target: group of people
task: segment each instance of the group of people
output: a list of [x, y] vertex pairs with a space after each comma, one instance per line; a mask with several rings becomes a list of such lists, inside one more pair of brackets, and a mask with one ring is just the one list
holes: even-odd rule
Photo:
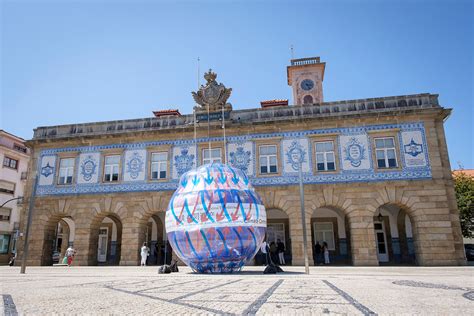
[[315, 260], [316, 265], [320, 264], [330, 264], [329, 251], [327, 242], [324, 241], [322, 245], [317, 241], [314, 248]]
[[284, 256], [285, 250], [285, 246], [283, 242], [279, 239], [277, 239], [277, 242], [272, 242], [269, 244], [265, 241], [263, 242], [260, 250], [265, 256], [265, 262], [267, 265], [271, 263], [279, 265], [284, 265], [286, 264]]
[[[162, 260], [164, 265], [165, 264], [170, 264], [172, 258], [171, 257], [171, 253], [172, 251], [171, 246], [169, 242], [167, 242], [163, 244], [156, 243], [154, 249], [155, 249], [156, 263], [156, 264], [160, 264], [160, 260]], [[148, 261], [148, 257], [152, 255], [151, 250], [148, 246], [146, 242], [145, 241], [140, 249], [141, 262], [140, 264], [141, 266], [145, 266], [149, 263]]]

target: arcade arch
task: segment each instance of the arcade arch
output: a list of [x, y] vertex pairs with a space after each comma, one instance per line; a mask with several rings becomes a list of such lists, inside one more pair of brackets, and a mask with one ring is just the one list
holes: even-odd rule
[[414, 243], [414, 238], [412, 226], [412, 221], [411, 217], [405, 208], [395, 204], [386, 204], [379, 207], [376, 212], [374, 218], [374, 229], [377, 258], [380, 264], [416, 264], [416, 257]]
[[75, 232], [75, 223], [71, 216], [52, 215], [44, 226], [44, 237], [41, 261], [41, 265], [52, 265], [55, 263], [60, 263], [64, 257], [67, 247], [74, 244]]
[[318, 257], [315, 250], [318, 241], [321, 247], [325, 241], [327, 243], [330, 255], [330, 260], [331, 264], [350, 264], [351, 260], [350, 245], [350, 235], [346, 217], [343, 211], [339, 208], [328, 206], [320, 207], [314, 210], [311, 216], [311, 244], [313, 248], [313, 263], [316, 265], [323, 263], [323, 259], [322, 255]]

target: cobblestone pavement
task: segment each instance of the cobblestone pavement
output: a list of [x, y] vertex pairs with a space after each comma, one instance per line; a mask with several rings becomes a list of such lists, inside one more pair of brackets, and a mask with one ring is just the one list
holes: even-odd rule
[[263, 267], [247, 267], [242, 273], [230, 275], [203, 275], [195, 274], [185, 267], [180, 267], [180, 273], [157, 275], [157, 267], [28, 267], [26, 275], [20, 275], [18, 267], [0, 267], [0, 314], [8, 315], [25, 314], [221, 314], [270, 314], [293, 315], [326, 314], [366, 315], [375, 314], [444, 314], [471, 315], [474, 310], [474, 267], [445, 267], [433, 268], [411, 267], [311, 267], [310, 275], [304, 275], [304, 267], [284, 267], [285, 273], [274, 275], [262, 275]]

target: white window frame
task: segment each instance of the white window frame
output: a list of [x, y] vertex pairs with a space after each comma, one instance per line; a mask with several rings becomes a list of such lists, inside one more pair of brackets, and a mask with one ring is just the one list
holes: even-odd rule
[[[18, 170], [19, 160], [17, 159], [12, 158], [4, 155], [3, 166], [11, 169]], [[11, 166], [12, 162], [16, 162], [14, 164], [15, 166], [13, 167]]]
[[[153, 152], [151, 153], [150, 162], [151, 160], [150, 169], [150, 179], [155, 180], [159, 180], [166, 179], [168, 175], [167, 169], [168, 159], [168, 152]], [[162, 155], [165, 157], [164, 160], [160, 160], [154, 161], [153, 156], [158, 156]], [[157, 172], [157, 177], [154, 177], [152, 173]], [[161, 172], [164, 172], [165, 173], [163, 177], [161, 176]], [[155, 172], [154, 167], [156, 167], [156, 171]]]
[[[334, 232], [334, 226], [333, 222], [318, 222], [318, 221], [313, 223], [314, 239], [315, 241], [319, 241], [321, 246], [322, 246], [324, 241], [328, 242], [327, 241], [328, 240], [324, 240], [326, 235], [326, 233], [330, 233], [332, 236], [333, 244], [332, 246], [328, 243], [328, 249], [334, 251], [335, 249], [336, 244], [336, 240]], [[317, 230], [316, 228], [317, 224], [331, 224], [331, 230]], [[317, 234], [318, 232], [323, 234], [323, 240], [319, 240], [317, 237]]]
[[[5, 216], [5, 215], [0, 214], [0, 222], [9, 222], [11, 221], [12, 209], [10, 208], [5, 207], [1, 207], [0, 210], [1, 211], [5, 212], [3, 213], [7, 213], [9, 214]], [[3, 216], [8, 217], [8, 219], [4, 219]]]
[[[260, 174], [277, 174], [278, 172], [278, 149], [277, 145], [259, 145], [259, 170]], [[275, 154], [261, 154], [261, 152], [263, 147], [274, 147], [275, 149]], [[275, 171], [273, 172], [270, 170], [271, 166], [273, 166], [270, 161], [272, 157], [275, 157]], [[262, 171], [262, 166], [267, 166], [267, 171], [265, 172]], [[266, 159], [265, 160], [265, 164], [263, 165], [262, 164], [262, 158]]]
[[[314, 143], [315, 149], [316, 169], [317, 172], [321, 172], [330, 171], [328, 172], [336, 171], [337, 168], [336, 163], [336, 158], [334, 148], [334, 141], [330, 140], [326, 141], [319, 141]], [[331, 143], [332, 145], [332, 151], [328, 151], [320, 152], [317, 151], [317, 144], [324, 144], [327, 143]], [[328, 167], [328, 160], [327, 156], [331, 153], [333, 157], [334, 169], [329, 170]], [[318, 167], [318, 162], [319, 164], [318, 158], [318, 154], [322, 154], [323, 155], [323, 159], [322, 163], [324, 164], [324, 170], [319, 170]]]
[[[59, 163], [58, 179], [58, 184], [61, 185], [69, 185], [73, 183], [74, 172], [75, 162], [75, 158], [67, 157], [63, 158], [60, 158]], [[73, 161], [72, 162], [72, 166], [62, 166], [62, 163], [66, 161], [67, 160]], [[68, 180], [69, 176], [70, 178], [70, 183]]]
[[[221, 148], [212, 148], [211, 147], [210, 152], [209, 151], [209, 148], [203, 148], [202, 151], [202, 159], [203, 165], [207, 164], [218, 163], [222, 163], [222, 153]], [[215, 151], [218, 151], [218, 155], [217, 157], [213, 156], [213, 153], [215, 153]], [[210, 153], [208, 158], [205, 158], [205, 153], [208, 152]]]
[[[386, 136], [388, 137], [378, 137], [374, 138], [375, 155], [375, 159], [377, 166], [378, 169], [394, 169], [398, 168], [398, 163], [396, 147], [395, 137], [391, 136]], [[393, 147], [389, 147], [377, 148], [377, 140], [382, 140], [385, 142], [386, 139], [392, 139], [393, 143]], [[388, 153], [389, 150], [393, 150], [394, 154], [395, 162], [395, 166], [389, 166], [389, 162]], [[379, 166], [378, 162], [377, 153], [379, 152], [383, 152], [385, 164], [385, 166], [381, 167]]]
[[[120, 181], [120, 165], [121, 155], [108, 155], [104, 157], [104, 170], [103, 181], [106, 182], [116, 182]], [[106, 159], [111, 157], [117, 157], [119, 158], [118, 163], [112, 163], [108, 164]], [[114, 167], [117, 167], [117, 179], [113, 180], [114, 171]], [[107, 175], [109, 175], [108, 170], [109, 169], [110, 173], [110, 177], [107, 181]]]

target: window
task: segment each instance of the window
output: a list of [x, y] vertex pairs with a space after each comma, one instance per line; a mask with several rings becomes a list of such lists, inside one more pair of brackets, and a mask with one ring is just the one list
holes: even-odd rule
[[166, 178], [167, 170], [167, 165], [168, 153], [164, 152], [160, 152], [162, 153], [152, 153], [151, 156], [151, 179], [155, 180], [160, 179], [164, 179]]
[[4, 193], [13, 195], [15, 191], [15, 183], [6, 181], [4, 180], [0, 180], [0, 193]]
[[7, 254], [9, 251], [10, 237], [12, 236], [8, 235], [4, 234], [5, 235], [0, 235], [0, 254]]
[[395, 142], [393, 137], [389, 137], [385, 138], [375, 138], [376, 156], [377, 164], [378, 168], [397, 168], [397, 164], [395, 146]]
[[319, 241], [322, 247], [323, 242], [326, 242], [328, 245], [328, 249], [331, 250], [335, 250], [335, 244], [333, 227], [333, 223], [331, 222], [316, 222], [318, 223], [314, 223], [314, 235], [315, 241]]
[[13, 148], [18, 151], [23, 153], [27, 153], [27, 148], [23, 146], [16, 144], [14, 144]]
[[316, 161], [317, 171], [333, 171], [336, 169], [335, 160], [334, 145], [333, 141], [327, 141], [325, 142], [319, 142], [315, 143], [316, 157]]
[[219, 148], [214, 148], [212, 149], [203, 149], [203, 164], [220, 163], [221, 163], [221, 149]]
[[283, 243], [287, 242], [285, 240], [285, 227], [284, 223], [269, 223], [268, 222], [267, 227], [266, 236], [267, 234], [266, 240], [269, 245], [272, 241], [276, 243], [279, 238]]
[[11, 213], [11, 209], [9, 208], [0, 208], [0, 221], [4, 221], [8, 222], [10, 221]]
[[275, 145], [261, 145], [259, 148], [259, 153], [260, 173], [262, 174], [277, 173], [277, 146]]
[[59, 173], [58, 184], [62, 185], [65, 184], [72, 184], [73, 177], [74, 171], [74, 158], [65, 158], [60, 160]]
[[111, 156], [107, 156], [105, 157], [104, 176], [104, 181], [107, 182], [112, 182], [117, 181], [119, 180], [119, 176], [120, 156], [118, 155], [115, 155]]
[[3, 166], [14, 169], [18, 169], [18, 160], [11, 158], [5, 156], [3, 162]]

